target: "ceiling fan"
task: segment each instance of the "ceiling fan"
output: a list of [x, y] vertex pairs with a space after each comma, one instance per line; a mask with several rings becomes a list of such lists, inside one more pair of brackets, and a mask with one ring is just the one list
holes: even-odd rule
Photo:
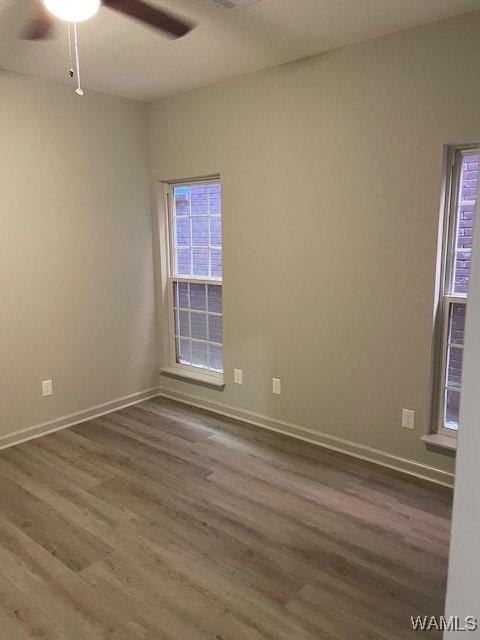
[[101, 6], [107, 7], [159, 30], [171, 38], [178, 38], [188, 33], [194, 25], [163, 10], [146, 3], [141, 0], [34, 0], [32, 15], [21, 34], [22, 38], [28, 40], [43, 40], [52, 37], [54, 29], [54, 16], [68, 22], [75, 23], [83, 21], [94, 16]]

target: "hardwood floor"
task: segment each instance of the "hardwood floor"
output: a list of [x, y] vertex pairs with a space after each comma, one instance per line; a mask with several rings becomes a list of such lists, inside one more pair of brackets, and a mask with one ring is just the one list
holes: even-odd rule
[[451, 501], [449, 491], [415, 483], [383, 469], [252, 427], [237, 424], [163, 400], [155, 399], [0, 452], [0, 638], [7, 640], [146, 640], [323, 640], [394, 640], [413, 637], [410, 615], [442, 615], [445, 588]]

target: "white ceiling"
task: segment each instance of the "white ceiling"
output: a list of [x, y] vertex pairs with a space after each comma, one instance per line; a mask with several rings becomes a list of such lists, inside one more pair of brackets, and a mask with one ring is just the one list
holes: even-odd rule
[[[417, 25], [480, 9], [480, 0], [263, 0], [246, 8], [228, 9], [216, 6], [212, 0], [151, 0], [151, 2], [192, 20], [198, 25], [187, 37], [172, 41], [145, 27], [110, 10], [104, 8], [91, 20], [79, 26], [82, 79], [85, 88], [142, 100], [149, 100], [209, 84]], [[68, 63], [66, 24], [58, 22], [57, 39], [45, 42], [26, 42], [17, 39], [18, 31], [27, 12], [29, 0], [0, 0], [0, 68], [65, 82]]]

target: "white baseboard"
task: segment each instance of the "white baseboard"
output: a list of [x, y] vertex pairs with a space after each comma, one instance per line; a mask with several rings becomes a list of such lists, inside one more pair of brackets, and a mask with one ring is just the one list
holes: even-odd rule
[[268, 416], [244, 410], [221, 403], [207, 400], [202, 397], [159, 387], [158, 395], [188, 405], [213, 412], [217, 414], [289, 436], [366, 461], [401, 472], [414, 477], [447, 487], [454, 487], [454, 474], [410, 459], [399, 457], [384, 451], [373, 448], [327, 434], [305, 427], [274, 419]]
[[84, 410], [63, 416], [53, 420], [35, 425], [0, 437], [0, 450], [46, 435], [50, 433], [76, 425], [151, 398], [157, 396], [159, 392], [157, 386], [149, 389], [131, 394]]

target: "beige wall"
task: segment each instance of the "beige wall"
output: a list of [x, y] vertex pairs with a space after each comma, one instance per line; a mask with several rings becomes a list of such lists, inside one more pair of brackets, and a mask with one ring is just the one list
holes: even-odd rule
[[[156, 367], [152, 266], [145, 105], [89, 92], [80, 100], [69, 87], [8, 76], [0, 76], [0, 119], [2, 131], [0, 145], [0, 436], [153, 387]], [[53, 378], [54, 396], [41, 398], [41, 380]]]
[[[221, 173], [223, 183], [226, 389], [220, 392], [161, 377], [162, 388], [266, 415], [451, 472], [455, 460], [444, 454], [427, 450], [419, 438], [429, 430], [431, 390], [431, 352], [436, 254], [443, 152], [443, 145], [480, 139], [479, 83], [477, 71], [480, 65], [480, 17], [478, 13], [422, 27], [156, 102], [150, 109], [152, 175], [157, 180]], [[417, 410], [416, 431], [399, 428], [402, 406]], [[271, 376], [283, 379], [283, 396], [277, 397], [271, 393]], [[244, 369], [244, 386], [233, 385], [233, 367]]]

